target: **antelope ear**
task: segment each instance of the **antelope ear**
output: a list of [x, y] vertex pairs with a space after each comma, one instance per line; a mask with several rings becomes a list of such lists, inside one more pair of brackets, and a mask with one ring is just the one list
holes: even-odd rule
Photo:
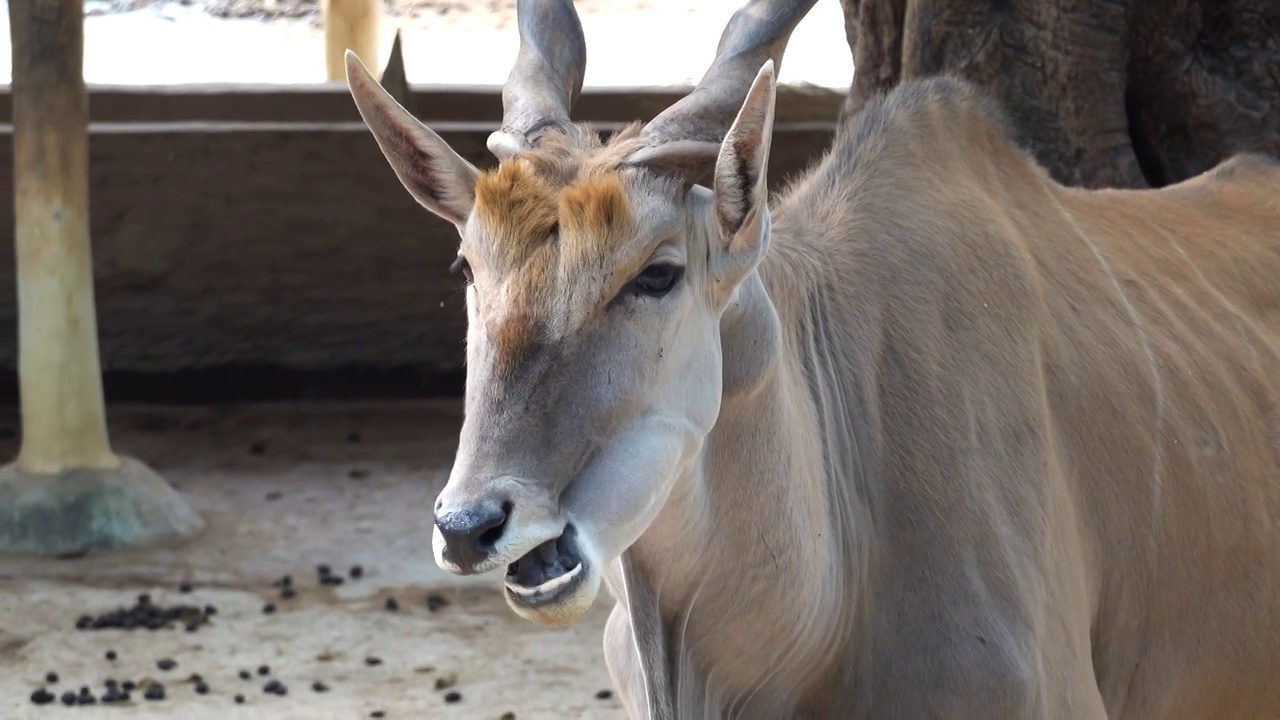
[[713, 185], [717, 218], [729, 241], [730, 249], [748, 238], [742, 237], [760, 211], [767, 211], [767, 169], [775, 111], [775, 83], [773, 62], [770, 58], [760, 69], [732, 125], [723, 139], [715, 166]]
[[416, 201], [438, 216], [462, 228], [470, 214], [475, 201], [475, 183], [480, 171], [459, 155], [439, 136], [418, 120], [394, 99], [372, 76], [354, 53], [348, 49], [345, 56], [348, 84], [360, 114], [398, 178]]
[[728, 288], [734, 288], [759, 265], [768, 247], [771, 227], [768, 205], [767, 168], [774, 117], [775, 89], [772, 60], [767, 60], [759, 71], [733, 123], [722, 142], [714, 169], [712, 207], [723, 241], [712, 253], [712, 273]]

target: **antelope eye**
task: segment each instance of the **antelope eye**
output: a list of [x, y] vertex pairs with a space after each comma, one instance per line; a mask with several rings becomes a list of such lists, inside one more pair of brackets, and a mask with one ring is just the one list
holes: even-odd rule
[[648, 265], [632, 282], [630, 288], [634, 294], [652, 297], [661, 297], [669, 293], [683, 275], [684, 268], [670, 263], [661, 262]]
[[471, 268], [468, 262], [464, 256], [458, 255], [455, 260], [451, 265], [449, 269], [450, 273], [456, 273], [461, 272], [464, 276], [468, 284], [473, 283], [474, 281]]

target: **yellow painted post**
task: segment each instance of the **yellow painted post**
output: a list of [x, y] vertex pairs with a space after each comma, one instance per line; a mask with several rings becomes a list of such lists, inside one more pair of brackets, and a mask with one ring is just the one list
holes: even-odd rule
[[324, 31], [326, 75], [329, 82], [345, 80], [345, 51], [351, 49], [367, 67], [379, 67], [378, 44], [381, 13], [381, 0], [322, 0], [322, 15]]
[[10, 0], [9, 7], [11, 27], [16, 260], [19, 313], [19, 367], [23, 442], [16, 462], [0, 469], [0, 551], [58, 554], [100, 547], [116, 547], [194, 536], [204, 524], [166, 482], [139, 461], [114, 455], [109, 444], [99, 357], [89, 228], [88, 169], [88, 100], [83, 75], [83, 0]]

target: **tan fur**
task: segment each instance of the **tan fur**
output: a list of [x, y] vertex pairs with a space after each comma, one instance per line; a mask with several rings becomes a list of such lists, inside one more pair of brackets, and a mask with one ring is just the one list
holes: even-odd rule
[[550, 132], [539, 148], [500, 162], [496, 168], [480, 176], [476, 189], [476, 214], [509, 263], [519, 265], [531, 248], [551, 239], [551, 231], [559, 224], [564, 226], [566, 237], [590, 244], [598, 244], [626, 229], [632, 219], [618, 165], [626, 149], [632, 145], [635, 129], [630, 127], [614, 136], [607, 145], [602, 145], [590, 127], [576, 128], [572, 137]]
[[493, 339], [494, 367], [495, 379], [499, 382], [509, 382], [513, 380], [517, 371], [536, 350], [540, 346], [539, 338], [544, 324], [531, 308], [536, 304], [536, 296], [513, 300], [519, 306], [507, 314], [497, 324], [497, 328], [491, 334]]
[[613, 136], [608, 144], [599, 143], [594, 132], [584, 126], [573, 136], [554, 134], [537, 150], [501, 161], [497, 167], [477, 178], [475, 215], [490, 241], [489, 249], [503, 268], [521, 270], [507, 286], [505, 296], [509, 311], [502, 316], [493, 331], [496, 368], [501, 377], [508, 377], [538, 346], [538, 336], [545, 321], [537, 309], [547, 301], [545, 290], [553, 286], [560, 268], [597, 264], [608, 254], [612, 243], [627, 235], [634, 220], [619, 166], [620, 150], [633, 139], [636, 130], [630, 127]]
[[[526, 557], [577, 527], [584, 568], [598, 561], [617, 603], [606, 629], [605, 655], [620, 698], [632, 718], [1122, 718], [1177, 720], [1280, 717], [1280, 230], [1280, 161], [1242, 155], [1180, 185], [1149, 191], [1090, 191], [1060, 186], [1011, 140], [1001, 113], [967, 82], [938, 78], [905, 83], [839, 128], [828, 155], [760, 212], [760, 194], [731, 198], [747, 229], [727, 238], [711, 193], [618, 164], [638, 140], [633, 134], [605, 143], [578, 125], [517, 156], [481, 182], [460, 250], [475, 265], [476, 286], [468, 293], [468, 392], [457, 460], [435, 510], [446, 517], [503, 502], [511, 509], [493, 553], [451, 565], [437, 514], [436, 561], [456, 572], [486, 572]], [[621, 297], [618, 289], [646, 263], [658, 257], [684, 263], [685, 283], [663, 299]], [[595, 595], [601, 568], [565, 602], [516, 611], [551, 624], [577, 616]], [[748, 100], [738, 147], [758, 147], [768, 124]], [[721, 164], [716, 178], [742, 189], [758, 166], [741, 163], [744, 153]], [[445, 158], [444, 144], [426, 136], [417, 152]], [[463, 189], [471, 176], [459, 169], [437, 184]]]
[[350, 48], [366, 66], [379, 67], [378, 42], [382, 0], [322, 0], [321, 7], [324, 32], [326, 77], [329, 82], [344, 80], [345, 76], [345, 52]]
[[487, 232], [491, 234], [495, 246], [507, 256], [507, 262], [517, 266], [536, 247], [551, 240], [550, 236], [558, 220], [557, 203], [557, 192], [544, 174], [538, 172], [533, 161], [523, 157], [501, 162], [496, 169], [480, 176], [477, 181], [475, 213]]
[[[1086, 191], [1059, 186], [1007, 139], [1000, 119], [968, 88], [950, 80], [905, 85], [842, 130], [828, 158], [774, 203], [773, 245], [761, 271], [761, 293], [744, 300], [746, 318], [775, 309], [785, 337], [771, 348], [744, 318], [724, 327], [725, 369], [758, 365], [757, 353], [773, 353], [776, 369], [726, 394], [719, 424], [707, 441], [704, 495], [673, 501], [632, 550], [630, 584], [659, 588], [655, 611], [678, 648], [661, 670], [679, 717], [860, 717], [1262, 718], [1280, 715], [1280, 317], [1280, 164], [1242, 156], [1184, 184], [1157, 191]], [[639, 686], [630, 622], [651, 612], [632, 603], [611, 626], [610, 661], [637, 718], [654, 669]]]
[[601, 240], [614, 237], [629, 229], [632, 218], [622, 181], [617, 171], [587, 177], [576, 180], [561, 193], [559, 204], [559, 219], [567, 234], [581, 238], [597, 238]]
[[[606, 645], [610, 663], [633, 717], [642, 717], [655, 688], [668, 695], [676, 717], [1114, 717], [1155, 718], [1272, 717], [1280, 709], [1280, 416], [1280, 167], [1241, 157], [1184, 184], [1158, 191], [1086, 191], [1060, 187], [1008, 140], [999, 115], [962, 84], [938, 81], [904, 86], [840, 132], [829, 158], [774, 202], [773, 243], [755, 286], [743, 289], [740, 314], [722, 324], [726, 397], [690, 492], [678, 492], [628, 554], [631, 601], [619, 603]], [[631, 626], [656, 621], [663, 641], [636, 641]], [[759, 330], [776, 311], [780, 339]]]

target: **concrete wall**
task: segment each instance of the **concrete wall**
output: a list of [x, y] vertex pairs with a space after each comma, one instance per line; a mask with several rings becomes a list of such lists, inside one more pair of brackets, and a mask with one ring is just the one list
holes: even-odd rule
[[[459, 279], [446, 273], [458, 242], [454, 228], [418, 207], [399, 184], [357, 114], [344, 86], [94, 89], [91, 93], [91, 205], [101, 352], [110, 394], [160, 399], [179, 393], [182, 376], [220, 396], [210, 385], [248, 383], [263, 391], [335, 382], [316, 379], [340, 371], [352, 387], [338, 394], [363, 394], [358, 386], [391, 382], [390, 394], [449, 392], [460, 380], [465, 316]], [[415, 88], [415, 111], [467, 158], [481, 167], [494, 163], [483, 143], [501, 116], [498, 88]], [[828, 144], [841, 96], [830, 92], [783, 89], [770, 169], [776, 182], [801, 170]], [[610, 130], [622, 121], [649, 118], [682, 94], [682, 88], [587, 93], [574, 114]], [[17, 358], [13, 252], [0, 252], [0, 371], [11, 375]], [[0, 128], [0, 192], [12, 196], [11, 127]], [[0, 246], [12, 246], [12, 203], [0, 203]], [[10, 112], [7, 88], [0, 96], [0, 113]]]

